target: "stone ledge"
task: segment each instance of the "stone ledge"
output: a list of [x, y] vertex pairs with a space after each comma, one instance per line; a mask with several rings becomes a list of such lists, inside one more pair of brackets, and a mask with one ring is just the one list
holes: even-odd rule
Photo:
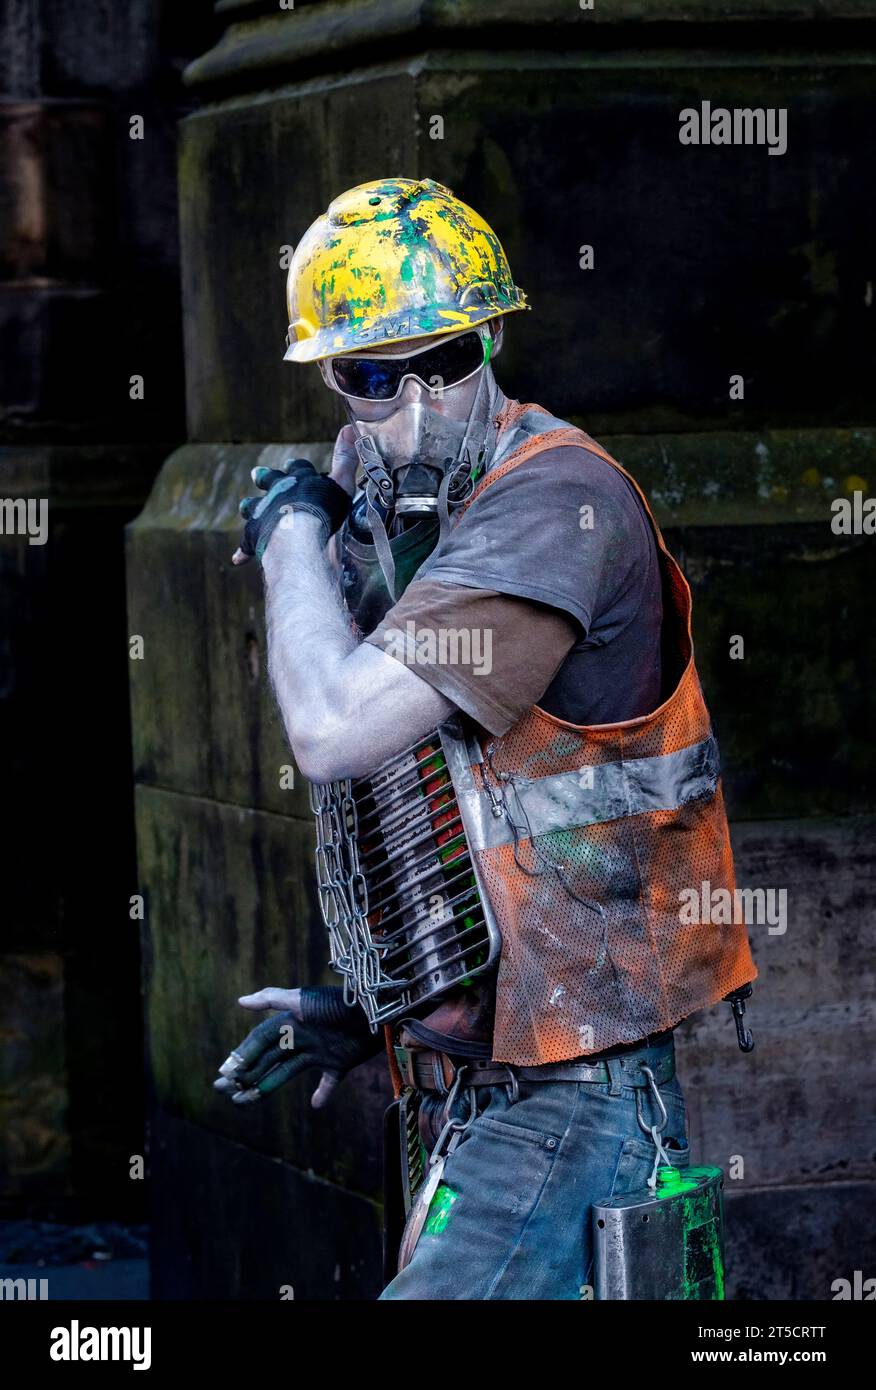
[[[858, 490], [867, 493], [876, 487], [876, 471], [873, 466], [876, 428], [796, 429], [768, 431], [724, 431], [642, 435], [599, 433], [599, 441], [636, 476], [652, 500], [658, 520], [664, 525], [768, 525], [831, 520], [830, 502]], [[327, 470], [333, 446], [330, 441], [288, 443], [186, 443], [167, 459], [146, 505], [130, 530], [135, 534], [146, 530], [221, 531], [233, 536], [239, 528], [239, 498], [252, 491], [249, 471], [258, 464], [275, 468], [292, 455], [310, 459], [318, 469]], [[572, 420], [585, 428], [587, 420]]]
[[158, 443], [139, 446], [126, 443], [108, 444], [49, 445], [23, 442], [18, 444], [0, 445], [0, 488], [4, 497], [46, 497], [53, 507], [89, 506], [132, 507], [142, 505], [168, 446]]

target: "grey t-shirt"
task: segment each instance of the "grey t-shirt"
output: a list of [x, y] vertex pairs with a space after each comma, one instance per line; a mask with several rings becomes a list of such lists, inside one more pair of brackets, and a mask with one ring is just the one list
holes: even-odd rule
[[446, 663], [435, 643], [436, 659], [418, 659], [415, 670], [494, 734], [504, 733], [533, 702], [559, 718], [578, 724], [616, 723], [647, 713], [660, 703], [662, 594], [655, 536], [637, 492], [616, 468], [579, 446], [564, 446], [542, 451], [500, 476], [476, 498], [447, 537], [423, 562], [399, 601], [390, 609], [368, 640], [399, 656], [387, 633], [467, 627], [475, 613], [490, 614], [484, 595], [510, 596], [518, 602], [493, 604], [491, 669], [484, 660], [484, 640], [472, 644], [476, 661]]

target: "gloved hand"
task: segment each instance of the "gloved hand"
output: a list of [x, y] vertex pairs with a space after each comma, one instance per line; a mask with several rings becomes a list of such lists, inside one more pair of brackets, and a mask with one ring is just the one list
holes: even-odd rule
[[383, 1033], [372, 1034], [362, 1009], [345, 1005], [341, 987], [319, 987], [288, 990], [268, 988], [238, 1000], [246, 1008], [255, 1010], [274, 1009], [282, 1011], [258, 1024], [219, 1068], [220, 1075], [213, 1087], [229, 1096], [237, 1104], [249, 1104], [259, 1101], [305, 1070], [318, 1066], [323, 1074], [310, 1102], [316, 1108], [324, 1107], [337, 1085], [350, 1069], [378, 1054], [384, 1047]]
[[310, 462], [302, 459], [291, 459], [285, 464], [283, 471], [260, 466], [252, 469], [251, 478], [266, 495], [262, 497], [247, 497], [240, 503], [240, 512], [245, 522], [242, 542], [232, 558], [234, 564], [242, 564], [254, 556], [260, 561], [275, 529], [285, 514], [304, 511], [316, 516], [322, 521], [325, 541], [340, 527], [350, 510], [350, 496], [334, 479], [318, 474]]

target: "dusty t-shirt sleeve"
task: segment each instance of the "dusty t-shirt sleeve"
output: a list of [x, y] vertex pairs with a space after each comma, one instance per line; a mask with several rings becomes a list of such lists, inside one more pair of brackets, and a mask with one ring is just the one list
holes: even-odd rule
[[543, 695], [580, 634], [578, 626], [564, 613], [527, 600], [488, 590], [424, 579], [414, 580], [366, 640], [406, 665], [495, 736], [503, 734]]
[[431, 553], [414, 577], [494, 590], [563, 610], [578, 621], [587, 636], [595, 618], [641, 588], [653, 551], [653, 536], [639, 497], [622, 473], [599, 457], [579, 447], [566, 446], [545, 450], [500, 476], [473, 501], [442, 543]]

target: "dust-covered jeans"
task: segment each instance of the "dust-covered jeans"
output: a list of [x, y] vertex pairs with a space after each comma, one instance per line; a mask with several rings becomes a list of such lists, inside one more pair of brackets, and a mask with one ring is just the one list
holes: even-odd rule
[[[513, 1104], [504, 1085], [479, 1090], [478, 1114], [447, 1161], [435, 1209], [439, 1219], [429, 1219], [408, 1266], [387, 1285], [381, 1299], [517, 1299], [576, 1300], [593, 1296], [592, 1204], [608, 1197], [644, 1188], [653, 1168], [656, 1146], [637, 1120], [636, 1089], [624, 1083], [641, 1061], [651, 1066], [674, 1048], [671, 1040], [660, 1047], [643, 1048], [607, 1062], [611, 1082], [543, 1081], [519, 1084], [519, 1097]], [[684, 1098], [676, 1077], [658, 1087], [669, 1117], [661, 1139], [674, 1166], [687, 1166], [689, 1159]], [[649, 1125], [661, 1123], [659, 1108], [649, 1089], [638, 1091], [643, 1120]]]

